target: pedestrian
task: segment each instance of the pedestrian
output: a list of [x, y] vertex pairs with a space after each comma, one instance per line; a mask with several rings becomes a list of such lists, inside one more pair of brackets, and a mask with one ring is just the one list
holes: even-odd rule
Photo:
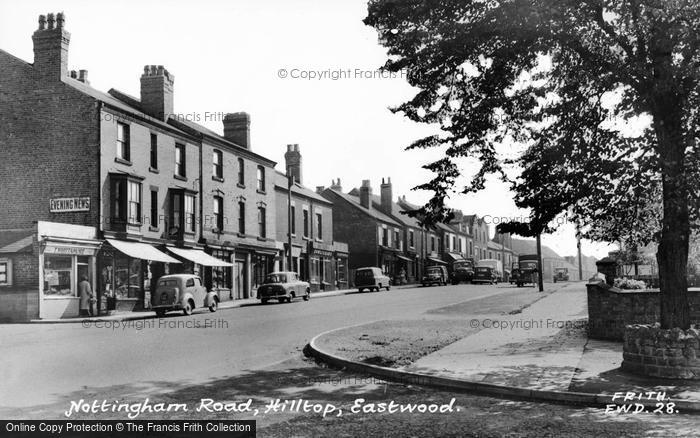
[[78, 288], [80, 300], [80, 316], [93, 316], [92, 307], [93, 301], [95, 301], [90, 283], [89, 282], [87, 276], [83, 275], [78, 285]]

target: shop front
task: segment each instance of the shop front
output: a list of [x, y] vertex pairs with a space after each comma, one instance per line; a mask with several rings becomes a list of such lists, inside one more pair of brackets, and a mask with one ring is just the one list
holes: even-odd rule
[[218, 292], [219, 299], [223, 301], [229, 301], [233, 299], [233, 293], [231, 279], [231, 273], [234, 264], [226, 260], [232, 257], [232, 251], [222, 250], [213, 250], [211, 255], [199, 249], [192, 249], [171, 247], [167, 247], [167, 250], [186, 263], [188, 262], [195, 266], [200, 266], [203, 268], [198, 270], [204, 273], [203, 281], [207, 290], [214, 290]]
[[333, 247], [333, 257], [335, 262], [334, 281], [335, 289], [340, 290], [349, 288], [348, 258], [348, 246], [346, 243], [338, 242], [334, 242]]
[[397, 274], [394, 278], [394, 285], [401, 285], [409, 283], [415, 276], [415, 265], [414, 261], [410, 258], [403, 255], [397, 254], [396, 259], [396, 266], [394, 272]]
[[398, 255], [396, 251], [388, 248], [382, 247], [379, 252], [379, 266], [386, 275], [390, 277], [393, 281], [397, 278], [398, 274], [397, 269]]
[[171, 265], [179, 265], [180, 261], [160, 251], [150, 244], [141, 242], [106, 239], [106, 243], [99, 252], [99, 265], [98, 310], [99, 315], [109, 314], [116, 311], [136, 311], [150, 308], [151, 288], [161, 276], [171, 273]]
[[311, 291], [315, 292], [335, 289], [333, 277], [334, 271], [334, 253], [332, 245], [323, 244], [319, 242], [310, 242], [308, 251], [309, 255], [309, 280]]
[[44, 319], [52, 319], [78, 317], [80, 300], [78, 287], [78, 283], [84, 278], [90, 282], [92, 289], [96, 291], [96, 256], [102, 244], [96, 237], [96, 231], [94, 227], [45, 222], [37, 222], [37, 238], [40, 250], [39, 257], [39, 318]]

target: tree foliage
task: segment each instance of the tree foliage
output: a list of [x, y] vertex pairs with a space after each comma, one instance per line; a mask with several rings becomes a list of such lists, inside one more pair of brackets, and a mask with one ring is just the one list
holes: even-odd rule
[[[444, 202], [452, 192], [470, 193], [484, 188], [487, 176], [492, 174], [511, 184], [516, 205], [530, 211], [530, 222], [504, 225], [500, 230], [529, 235], [550, 230], [549, 224], [561, 213], [568, 212], [580, 223], [588, 237], [599, 240], [628, 240], [642, 244], [659, 241], [662, 292], [671, 288], [670, 279], [681, 275], [680, 266], [685, 266], [690, 226], [698, 221], [700, 151], [697, 147], [700, 49], [700, 1], [667, 0], [371, 0], [365, 23], [377, 29], [381, 43], [388, 48], [388, 71], [405, 71], [410, 84], [420, 89], [412, 99], [392, 109], [416, 122], [439, 124], [442, 133], [415, 141], [408, 149], [446, 146], [444, 157], [423, 166], [434, 173], [434, 178], [416, 188], [433, 191], [432, 199], [418, 211], [427, 223], [444, 220], [449, 212]], [[459, 160], [477, 158], [481, 166], [465, 186], [455, 187], [460, 171]], [[687, 316], [674, 317], [684, 305], [678, 295], [662, 323], [687, 326]], [[498, 145], [523, 144], [525, 150], [513, 159], [504, 159], [498, 152]], [[625, 123], [638, 127], [637, 133], [626, 132]]]

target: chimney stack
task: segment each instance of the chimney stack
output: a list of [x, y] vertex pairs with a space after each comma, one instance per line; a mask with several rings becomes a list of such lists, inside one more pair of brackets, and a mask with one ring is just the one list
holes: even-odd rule
[[239, 112], [233, 113], [226, 114], [223, 121], [224, 127], [224, 138], [246, 149], [250, 149], [250, 115], [245, 112]]
[[363, 180], [362, 185], [360, 188], [360, 202], [361, 206], [367, 209], [371, 209], [372, 195], [372, 190], [370, 180]]
[[325, 186], [316, 186], [316, 193], [320, 194], [325, 190]]
[[64, 30], [65, 18], [63, 13], [59, 13], [54, 17], [54, 13], [49, 13], [48, 16], [39, 15], [39, 27], [34, 33], [32, 37], [34, 49], [34, 67], [38, 74], [43, 78], [51, 80], [60, 80], [68, 76], [68, 53], [70, 38], [70, 33]]
[[292, 176], [295, 182], [301, 185], [302, 184], [302, 159], [299, 148], [299, 144], [287, 144], [287, 151], [284, 156], [286, 163], [286, 172], [287, 176]]
[[342, 193], [342, 187], [340, 178], [338, 178], [336, 182], [336, 180], [332, 180], [331, 189]]
[[174, 108], [173, 101], [174, 91], [173, 93], [174, 77], [162, 66], [146, 65], [140, 80], [141, 84], [141, 103], [144, 113], [158, 119], [165, 121], [173, 114]]
[[392, 215], [392, 204], [393, 200], [392, 185], [390, 178], [389, 177], [385, 183], [384, 177], [380, 188], [381, 192], [380, 194], [381, 198], [381, 208], [382, 212], [388, 215]]
[[86, 83], [84, 84], [89, 85], [88, 77], [88, 73], [87, 70], [79, 70], [78, 80], [81, 82]]

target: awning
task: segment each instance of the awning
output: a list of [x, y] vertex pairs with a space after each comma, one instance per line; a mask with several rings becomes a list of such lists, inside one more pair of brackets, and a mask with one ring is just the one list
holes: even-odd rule
[[447, 256], [453, 261], [460, 261], [465, 259], [461, 256], [462, 255], [451, 253], [446, 253]]
[[439, 259], [430, 257], [429, 256], [428, 260], [434, 263], [438, 264], [447, 265], [447, 263]]
[[179, 261], [160, 251], [148, 244], [139, 242], [130, 242], [111, 239], [106, 239], [114, 248], [127, 255], [133, 258], [168, 263], [180, 263]]
[[409, 258], [402, 255], [397, 255], [397, 259], [398, 258], [404, 261], [410, 262], [414, 261], [413, 260]]
[[230, 267], [234, 265], [214, 257], [201, 250], [177, 248], [173, 247], [167, 247], [168, 250], [176, 255], [201, 265], [213, 267]]
[[34, 229], [27, 229], [29, 230], [9, 231], [3, 231], [0, 235], [0, 253], [15, 253], [30, 250], [34, 239]]

